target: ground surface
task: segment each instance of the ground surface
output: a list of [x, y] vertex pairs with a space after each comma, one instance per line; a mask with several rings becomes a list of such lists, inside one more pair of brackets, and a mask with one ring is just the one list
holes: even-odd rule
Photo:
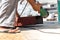
[[14, 33], [16, 34], [12, 33], [13, 34], [9, 33], [0, 33], [0, 40], [60, 40], [60, 25], [56, 24], [52, 25], [53, 24], [50, 24], [46, 25], [37, 25], [28, 27], [22, 28], [21, 29], [21, 33]]

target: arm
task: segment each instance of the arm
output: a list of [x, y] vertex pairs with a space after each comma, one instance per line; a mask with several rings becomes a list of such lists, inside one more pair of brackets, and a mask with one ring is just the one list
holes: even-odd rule
[[34, 0], [27, 0], [32, 6], [34, 10], [40, 12], [41, 4], [40, 3], [36, 3], [36, 1]]

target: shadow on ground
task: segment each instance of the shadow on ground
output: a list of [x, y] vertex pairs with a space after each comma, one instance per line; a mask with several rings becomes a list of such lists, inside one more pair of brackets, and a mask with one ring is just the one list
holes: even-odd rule
[[[55, 34], [60, 34], [60, 32], [56, 32], [56, 30], [54, 29], [60, 29], [60, 25], [58, 24], [37, 24], [35, 25], [30, 25], [21, 27], [21, 31], [25, 31], [32, 30], [36, 30], [43, 33]], [[48, 32], [47, 30], [48, 28]], [[46, 31], [45, 32], [45, 30], [46, 30]], [[50, 30], [51, 30], [51, 31], [50, 32]], [[57, 30], [57, 31], [58, 31], [59, 30]], [[54, 33], [54, 31], [55, 31], [55, 32]]]

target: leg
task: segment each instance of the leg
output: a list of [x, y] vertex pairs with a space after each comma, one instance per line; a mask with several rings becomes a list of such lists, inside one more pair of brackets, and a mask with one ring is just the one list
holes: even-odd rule
[[15, 16], [16, 11], [15, 6], [16, 5], [15, 2], [17, 0], [2, 0], [1, 3], [0, 8], [1, 6], [0, 11], [0, 26], [13, 27]]
[[14, 23], [15, 19], [16, 8], [17, 0], [1, 0], [0, 3], [0, 28], [5, 29], [2, 27], [14, 27]]

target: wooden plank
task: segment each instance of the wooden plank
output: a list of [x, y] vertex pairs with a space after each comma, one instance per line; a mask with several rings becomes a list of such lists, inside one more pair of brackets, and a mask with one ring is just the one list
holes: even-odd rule
[[26, 40], [23, 35], [24, 34], [19, 33], [13, 34], [15, 33], [10, 34], [12, 33], [0, 33], [0, 40]]

